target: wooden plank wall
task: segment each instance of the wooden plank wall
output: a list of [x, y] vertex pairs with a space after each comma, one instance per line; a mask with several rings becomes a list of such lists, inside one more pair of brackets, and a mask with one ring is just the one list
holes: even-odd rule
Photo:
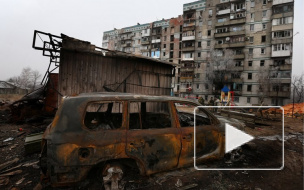
[[[105, 57], [99, 54], [61, 49], [61, 55], [59, 71], [59, 92], [63, 95], [75, 95], [86, 92], [105, 92], [104, 85], [114, 90], [118, 87], [119, 84], [127, 78], [126, 92], [151, 95], [170, 95], [171, 81], [173, 77], [169, 76], [172, 72], [172, 66], [148, 60], [137, 59], [133, 59], [122, 57]], [[125, 87], [123, 83], [116, 91], [119, 92], [124, 92]], [[143, 86], [140, 86], [140, 78]], [[135, 70], [139, 70], [139, 72], [135, 72]], [[159, 79], [157, 78], [159, 73]]]

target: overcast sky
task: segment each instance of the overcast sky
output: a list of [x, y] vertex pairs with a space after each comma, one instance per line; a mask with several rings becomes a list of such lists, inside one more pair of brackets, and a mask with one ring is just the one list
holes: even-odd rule
[[[120, 28], [135, 25], [139, 23], [143, 24], [164, 18], [168, 18], [175, 17], [183, 13], [182, 4], [194, 1], [188, 0], [155, 0], [151, 1], [143, 0], [113, 0], [109, 1], [103, 0], [4, 0], [0, 0], [1, 4], [0, 9], [0, 56], [1, 60], [0, 75], [0, 80], [6, 80], [10, 77], [19, 75], [23, 67], [30, 67], [35, 70], [39, 70], [43, 75], [48, 67], [49, 58], [42, 56], [42, 52], [31, 48], [34, 30], [38, 30], [56, 35], [65, 34], [72, 37], [90, 42], [95, 45], [101, 47], [103, 32], [116, 28]], [[303, 71], [304, 49], [303, 42], [304, 44], [304, 29], [303, 20], [304, 16], [303, 12], [303, 0], [296, 0], [295, 5], [294, 33], [299, 32], [294, 38], [293, 61], [293, 74], [299, 74]]]

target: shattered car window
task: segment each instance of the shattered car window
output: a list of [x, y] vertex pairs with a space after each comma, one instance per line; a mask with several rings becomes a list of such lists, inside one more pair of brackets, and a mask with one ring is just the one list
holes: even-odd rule
[[94, 102], [89, 104], [87, 107], [85, 116], [84, 121], [86, 127], [92, 130], [111, 130], [120, 128], [122, 125], [122, 119], [123, 115], [122, 114], [122, 110], [123, 105], [122, 102]]
[[134, 129], [149, 129], [166, 128], [170, 128], [171, 126], [171, 119], [168, 104], [168, 102], [131, 102], [130, 105], [130, 118], [129, 127], [131, 130]]
[[[197, 105], [182, 103], [179, 102], [174, 104], [177, 110], [178, 114], [178, 116], [181, 127], [193, 127], [194, 125], [194, 110], [197, 106]], [[199, 108], [196, 112], [196, 125], [199, 126], [207, 125], [211, 125], [211, 123], [210, 119], [206, 113], [204, 112], [203, 108]]]

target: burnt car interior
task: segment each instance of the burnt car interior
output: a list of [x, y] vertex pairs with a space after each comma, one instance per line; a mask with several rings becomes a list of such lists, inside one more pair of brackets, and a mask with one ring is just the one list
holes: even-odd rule
[[130, 105], [130, 118], [129, 127], [131, 130], [140, 129], [153, 129], [166, 128], [170, 128], [171, 126], [170, 112], [169, 111], [168, 102], [131, 102]]
[[122, 117], [123, 119], [122, 110], [122, 102], [93, 102], [95, 103], [90, 103], [87, 107], [85, 116], [84, 121], [85, 126], [88, 128], [92, 130], [101, 130], [99, 129], [106, 130], [117, 129], [121, 127], [122, 125]]
[[[175, 103], [176, 108], [179, 120], [181, 127], [185, 127], [194, 126], [194, 117], [193, 110], [195, 109], [196, 105], [187, 104]], [[199, 126], [207, 125], [211, 125], [211, 121], [207, 114], [204, 112], [202, 108], [201, 108], [197, 110], [196, 119], [196, 125]]]

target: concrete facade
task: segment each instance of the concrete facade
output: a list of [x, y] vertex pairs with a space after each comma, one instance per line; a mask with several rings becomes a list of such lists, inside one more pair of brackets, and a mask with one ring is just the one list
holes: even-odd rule
[[[143, 55], [180, 64], [181, 68], [176, 71], [175, 87], [174, 93], [182, 97], [193, 98], [202, 97], [207, 100], [214, 96], [219, 97], [220, 89], [214, 83], [211, 76], [214, 75], [214, 62], [211, 57], [212, 52], [232, 51], [233, 70], [224, 74], [224, 83], [234, 94], [234, 103], [238, 105], [262, 105], [283, 105], [290, 96], [293, 30], [293, 0], [200, 0], [183, 5], [183, 15], [176, 18], [158, 21], [149, 24], [141, 25], [110, 31], [104, 33], [103, 47], [113, 49], [113, 44], [119, 44], [116, 40], [128, 29], [145, 27], [139, 35], [137, 40], [134, 36], [133, 41], [127, 42], [135, 49], [132, 51], [116, 45], [114, 49]], [[140, 39], [142, 44], [138, 45], [139, 52], [134, 45]], [[223, 56], [221, 52], [219, 56]]]

